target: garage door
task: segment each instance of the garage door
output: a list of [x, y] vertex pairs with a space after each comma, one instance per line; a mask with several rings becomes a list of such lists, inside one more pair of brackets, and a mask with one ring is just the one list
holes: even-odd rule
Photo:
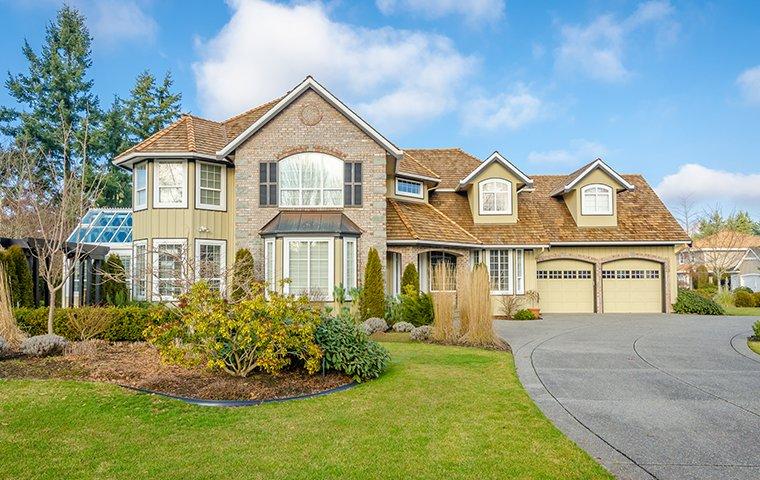
[[602, 268], [603, 299], [604, 313], [646, 313], [663, 311], [663, 277], [661, 264], [644, 260], [620, 260], [604, 264]]
[[543, 262], [537, 263], [537, 288], [540, 295], [540, 307], [542, 312], [549, 313], [594, 313], [594, 294], [593, 265], [588, 263], [574, 260], [552, 260]]

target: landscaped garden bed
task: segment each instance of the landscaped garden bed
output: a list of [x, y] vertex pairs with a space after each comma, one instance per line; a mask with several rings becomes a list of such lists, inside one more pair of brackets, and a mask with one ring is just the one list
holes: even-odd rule
[[177, 396], [202, 399], [223, 400], [261, 400], [317, 393], [350, 383], [350, 377], [341, 373], [331, 372], [311, 375], [300, 369], [286, 370], [275, 376], [262, 373], [255, 373], [245, 377], [218, 374], [199, 367], [185, 367], [162, 362], [156, 349], [143, 342], [111, 342], [100, 341], [93, 343], [88, 355], [67, 354], [62, 356], [40, 357], [22, 357], [0, 360], [0, 379], [61, 379], [106, 382], [135, 388], [146, 389]]

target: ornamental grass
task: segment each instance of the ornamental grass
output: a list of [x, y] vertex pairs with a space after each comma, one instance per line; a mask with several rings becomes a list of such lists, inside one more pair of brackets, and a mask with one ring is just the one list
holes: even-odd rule
[[437, 289], [431, 291], [433, 303], [434, 317], [432, 337], [435, 341], [446, 343], [450, 343], [456, 341], [457, 337], [454, 327], [454, 314], [456, 297], [454, 272], [452, 268], [444, 262], [435, 265], [432, 272], [433, 278], [433, 283]]

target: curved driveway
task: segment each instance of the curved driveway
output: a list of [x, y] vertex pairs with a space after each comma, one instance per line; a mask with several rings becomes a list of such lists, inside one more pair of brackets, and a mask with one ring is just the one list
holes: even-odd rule
[[620, 478], [647, 479], [760, 479], [760, 356], [749, 350], [745, 341], [758, 317], [712, 317], [657, 314], [607, 315], [557, 315], [537, 321], [496, 321], [497, 332], [511, 344], [521, 382], [545, 414], [566, 434]]

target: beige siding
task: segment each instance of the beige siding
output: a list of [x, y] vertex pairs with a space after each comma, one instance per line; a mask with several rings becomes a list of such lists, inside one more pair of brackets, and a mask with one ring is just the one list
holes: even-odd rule
[[[596, 169], [578, 183], [572, 191], [567, 193], [564, 197], [565, 202], [568, 209], [579, 227], [617, 226], [617, 194], [614, 192], [623, 187], [619, 183], [602, 170]], [[613, 215], [581, 215], [581, 188], [591, 184], [602, 184], [613, 188]]]
[[428, 203], [428, 185], [424, 182], [422, 182], [423, 198], [419, 198], [408, 196], [401, 195], [397, 195], [395, 191], [395, 182], [396, 176], [392, 175], [388, 176], [386, 186], [386, 194], [388, 198], [395, 198], [403, 201], [407, 201], [424, 203]]
[[[472, 181], [471, 185], [468, 189], [467, 193], [474, 222], [485, 224], [508, 224], [517, 223], [518, 219], [518, 204], [517, 191], [518, 183], [522, 182], [501, 164], [497, 162], [493, 162], [476, 176]], [[502, 179], [510, 181], [512, 185], [512, 214], [508, 215], [481, 215], [479, 212], [479, 183], [489, 179]]]

